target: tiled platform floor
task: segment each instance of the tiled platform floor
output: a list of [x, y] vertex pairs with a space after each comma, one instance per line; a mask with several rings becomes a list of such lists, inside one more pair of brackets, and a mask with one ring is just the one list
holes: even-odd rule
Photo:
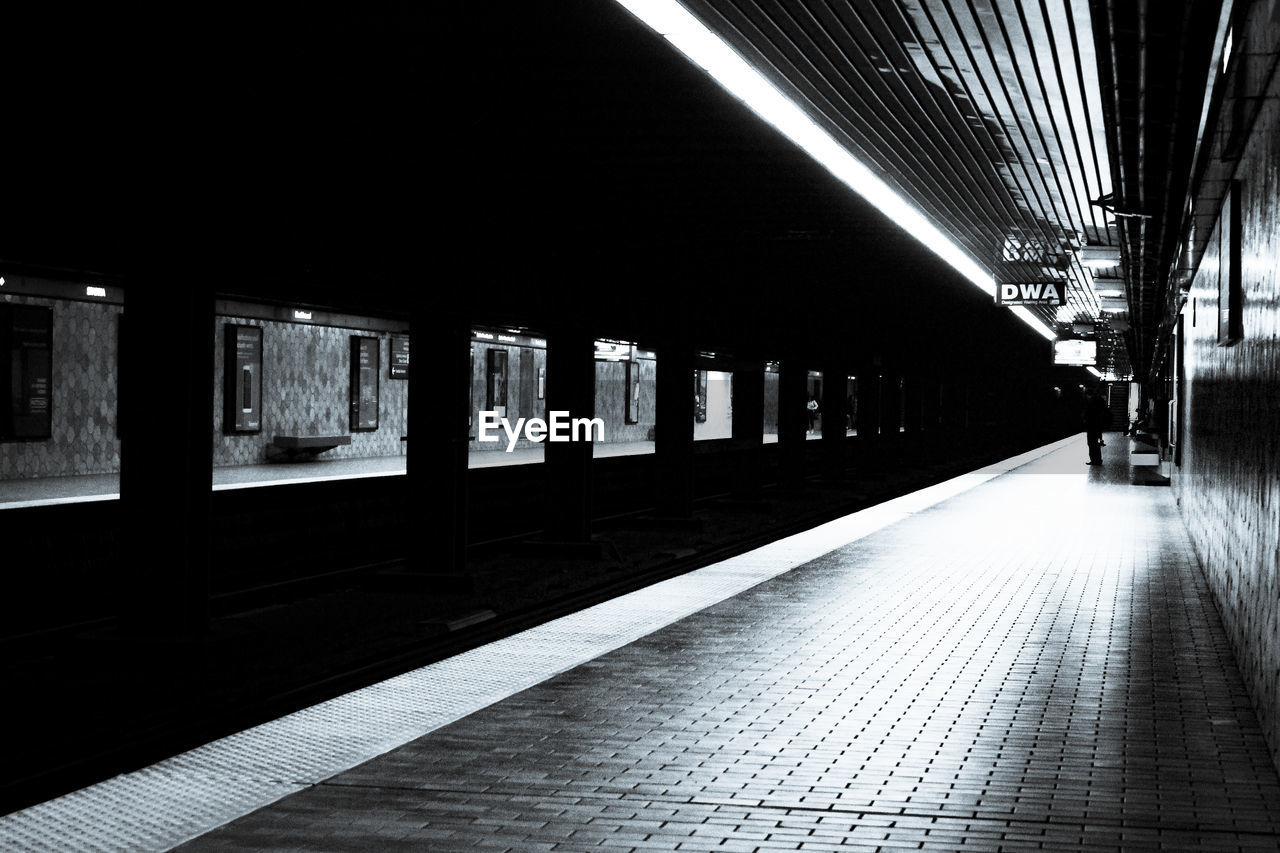
[[862, 849], [1019, 850], [1275, 850], [1280, 848], [1280, 786], [1168, 489], [1130, 486], [1121, 441], [1113, 441], [1105, 471], [1085, 467], [1083, 444], [1073, 445], [739, 594], [184, 845], [183, 850], [595, 850], [858, 850]]
[[857, 850], [886, 849], [981, 850], [1280, 850], [1280, 789], [1168, 489], [1130, 486], [1124, 440], [1114, 437], [1105, 469], [1089, 469], [1081, 440], [1003, 476], [968, 475], [359, 692], [1, 820], [0, 835], [19, 849], [162, 849], [238, 815], [245, 815], [182, 846], [181, 850]]

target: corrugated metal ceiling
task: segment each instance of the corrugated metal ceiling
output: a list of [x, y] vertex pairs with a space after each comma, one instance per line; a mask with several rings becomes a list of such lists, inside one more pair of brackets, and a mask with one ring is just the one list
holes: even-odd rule
[[[1062, 335], [1097, 334], [1106, 357], [1100, 368], [1127, 373], [1128, 360], [1114, 328], [1124, 326], [1124, 315], [1103, 311], [1093, 273], [1118, 275], [1118, 251], [1113, 219], [1091, 201], [1112, 193], [1088, 5], [1084, 0], [867, 0], [684, 0], [684, 5], [862, 161], [926, 215], [999, 282], [1066, 282], [1066, 306], [1034, 308], [1033, 312]], [[1080, 250], [1092, 245], [1090, 258]]]

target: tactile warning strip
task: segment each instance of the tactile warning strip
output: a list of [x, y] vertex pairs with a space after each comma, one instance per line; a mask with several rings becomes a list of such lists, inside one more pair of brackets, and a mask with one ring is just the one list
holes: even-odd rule
[[164, 850], [326, 779], [692, 614], [1000, 475], [1080, 440], [1075, 436], [831, 522], [711, 566], [666, 581], [200, 747], [158, 763], [0, 818], [0, 848], [18, 850]]

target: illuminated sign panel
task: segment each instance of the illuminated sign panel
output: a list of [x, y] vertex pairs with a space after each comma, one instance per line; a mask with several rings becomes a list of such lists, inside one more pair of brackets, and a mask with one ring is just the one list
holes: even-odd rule
[[1091, 366], [1096, 364], [1096, 342], [1090, 340], [1069, 339], [1054, 341], [1054, 365], [1064, 365]]
[[997, 285], [996, 303], [1003, 305], [1048, 305], [1059, 306], [1065, 304], [1065, 284], [1061, 282], [1036, 282], [1032, 283], [1001, 283]]

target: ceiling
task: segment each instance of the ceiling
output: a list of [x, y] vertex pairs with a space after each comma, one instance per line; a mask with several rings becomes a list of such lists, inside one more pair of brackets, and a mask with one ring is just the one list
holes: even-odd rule
[[[178, 10], [164, 20], [128, 20], [108, 11], [75, 20], [3, 20], [15, 39], [12, 113], [24, 118], [4, 136], [11, 169], [0, 257], [158, 278], [201, 260], [221, 270], [253, 269], [253, 276], [375, 269], [528, 294], [531, 285], [510, 272], [550, 277], [570, 265], [623, 283], [599, 292], [616, 313], [638, 310], [623, 294], [649, 284], [665, 265], [695, 265], [716, 299], [746, 285], [772, 297], [794, 286], [786, 272], [802, 269], [817, 291], [847, 288], [849, 305], [872, 298], [877, 285], [945, 277], [947, 267], [722, 89], [620, 5], [608, 0], [556, 0], [547, 3], [455, 4], [428, 13], [407, 2], [364, 5], [289, 2], [210, 15]], [[1203, 78], [1221, 0], [1190, 0], [1139, 16], [1140, 4], [1088, 0], [688, 0], [686, 6], [796, 102], [826, 131], [933, 222], [998, 282], [1065, 281], [1067, 305], [1031, 309], [1061, 336], [1096, 336], [1103, 368], [1122, 375], [1150, 364], [1180, 229], [1175, 217], [1159, 232], [1131, 228], [1132, 213], [1169, 218], [1181, 208], [1203, 102]], [[360, 298], [397, 305], [404, 279], [362, 280]], [[335, 276], [332, 295], [350, 295], [350, 275]], [[970, 287], [982, 312], [1003, 313]]]
[[1088, 0], [923, 0], [828, 2], [789, 0], [684, 0], [683, 4], [868, 167], [924, 213], [999, 283], [1065, 282], [1066, 306], [1030, 309], [1062, 337], [1097, 336], [1104, 352], [1103, 370], [1128, 373], [1127, 353], [1115, 327], [1124, 328], [1123, 310], [1100, 292], [1122, 298], [1123, 287], [1114, 217], [1092, 202], [1113, 192]]
[[[1218, 203], [1225, 181], [1209, 182], [1195, 179], [1197, 157], [1203, 176], [1205, 159], [1220, 145], [1207, 144], [1221, 104], [1221, 88], [1213, 86], [1219, 71], [1218, 58], [1232, 5], [1218, 0], [1190, 0], [1157, 4], [1093, 0], [1095, 42], [1101, 46], [1100, 67], [1115, 189], [1106, 206], [1116, 215], [1126, 277], [1129, 324], [1126, 340], [1138, 379], [1155, 379], [1180, 305], [1178, 300], [1218, 213]], [[1192, 220], [1200, 222], [1199, 240], [1186, 245]], [[1188, 198], [1198, 198], [1193, 217]], [[1224, 167], [1233, 168], [1228, 157]]]

